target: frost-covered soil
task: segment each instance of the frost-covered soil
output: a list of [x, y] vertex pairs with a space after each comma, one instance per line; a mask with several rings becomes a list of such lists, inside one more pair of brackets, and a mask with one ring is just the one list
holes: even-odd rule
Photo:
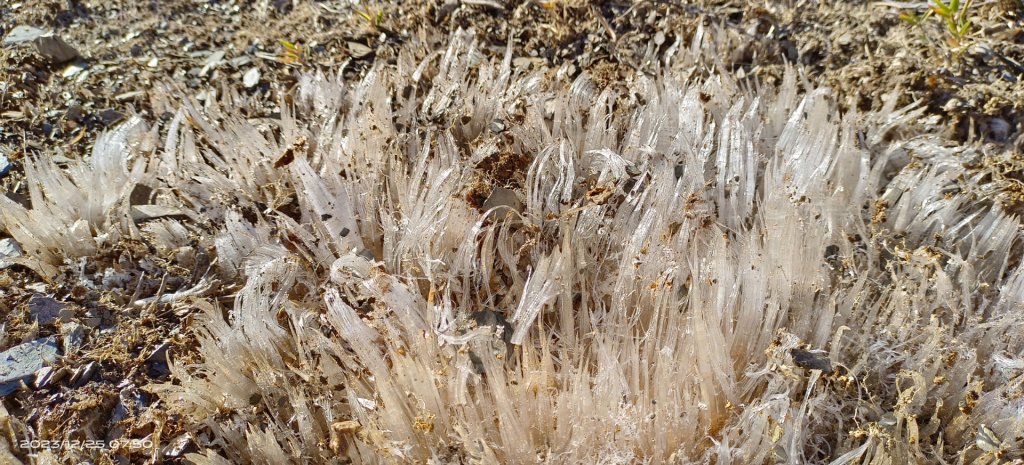
[[913, 29], [896, 16], [917, 3], [832, 4], [503, 2], [480, 1], [445, 4], [317, 2], [15, 2], [0, 7], [2, 36], [21, 24], [54, 30], [83, 55], [71, 63], [51, 64], [28, 44], [2, 48], [0, 153], [13, 162], [0, 201], [0, 344], [3, 377], [27, 373], [16, 383], [0, 383], [0, 455], [5, 463], [340, 463], [344, 462], [523, 463], [1000, 463], [1022, 459], [1022, 292], [1020, 209], [1024, 40], [1017, 2], [978, 2], [973, 35], [959, 49], [948, 46], [938, 21]]

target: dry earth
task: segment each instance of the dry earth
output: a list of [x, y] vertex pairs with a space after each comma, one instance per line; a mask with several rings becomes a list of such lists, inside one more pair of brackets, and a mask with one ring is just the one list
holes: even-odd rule
[[[630, 73], [656, 73], [660, 64], [643, 58], [687, 46], [699, 24], [716, 30], [725, 49], [717, 66], [733, 72], [751, 86], [772, 86], [787, 65], [800, 67], [807, 81], [829, 85], [846, 111], [879, 108], [885, 95], [897, 95], [901, 105], [919, 101], [931, 116], [930, 125], [954, 143], [991, 144], [1002, 157], [975, 161], [973, 169], [989, 171], [996, 186], [992, 199], [1018, 208], [1022, 196], [1024, 134], [1024, 11], [1019, 0], [976, 2], [970, 35], [956, 46], [936, 17], [915, 28], [899, 18], [900, 12], [922, 7], [924, 2], [845, 2], [712, 0], [692, 3], [670, 0], [637, 1], [533, 0], [364, 1], [112, 1], [9, 1], [0, 6], [0, 38], [21, 25], [52, 31], [78, 52], [79, 57], [60, 64], [42, 55], [30, 44], [5, 44], [0, 52], [0, 154], [12, 163], [0, 184], [8, 197], [27, 204], [28, 183], [20, 162], [27, 157], [84, 158], [98, 134], [135, 113], [151, 121], [167, 121], [184, 94], [200, 105], [228, 92], [243, 95], [248, 104], [236, 110], [250, 119], [278, 118], [299, 73], [344, 68], [346, 76], [356, 77], [374, 65], [392, 64], [398, 48], [420, 34], [442, 48], [450, 30], [473, 29], [496, 57], [511, 45], [517, 66], [546, 66], [572, 74], [589, 73], [604, 85], [619, 86]], [[1, 413], [22, 419], [33, 430], [18, 432], [44, 438], [149, 438], [169, 446], [143, 455], [116, 450], [94, 452], [94, 463], [178, 462], [193, 446], [176, 419], [160, 411], [160, 400], [143, 389], [147, 384], [168, 379], [167, 356], [186, 364], [193, 355], [192, 315], [155, 305], [132, 305], [133, 301], [193, 287], [216, 260], [212, 249], [198, 255], [187, 268], [170, 257], [157, 257], [145, 242], [125, 242], [104, 255], [64, 266], [56, 278], [47, 281], [21, 265], [0, 268], [0, 351], [32, 339], [55, 336], [65, 350], [50, 376], [4, 396]], [[132, 203], [145, 203], [150, 193], [136, 190]], [[230, 301], [232, 286], [224, 283], [218, 293]], [[80, 285], [83, 279], [107, 285], [94, 288]], [[516, 163], [495, 169], [521, 170]], [[27, 459], [25, 451], [13, 450], [18, 459]]]

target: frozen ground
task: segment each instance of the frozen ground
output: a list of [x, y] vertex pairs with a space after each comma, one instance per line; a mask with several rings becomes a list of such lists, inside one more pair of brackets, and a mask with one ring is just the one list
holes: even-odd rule
[[[0, 51], [0, 152], [8, 161], [0, 226], [6, 260], [0, 272], [0, 347], [27, 384], [3, 384], [7, 460], [44, 463], [196, 462], [207, 463], [369, 461], [701, 461], [744, 463], [855, 461], [994, 463], [1021, 458], [1020, 391], [1019, 282], [1024, 38], [1018, 2], [976, 2], [970, 36], [955, 45], [936, 17], [915, 28], [898, 17], [921, 3], [566, 2], [14, 2], [0, 6], [0, 35], [9, 38], [16, 25], [52, 31], [81, 56], [63, 62], [13, 38]], [[32, 447], [26, 439], [103, 440], [102, 448]], [[340, 73], [345, 95], [332, 84], [302, 79], [314, 72]], [[313, 198], [347, 198], [351, 209], [318, 204]], [[501, 364], [486, 356], [474, 337], [487, 338]], [[453, 39], [458, 29], [473, 30], [475, 46]], [[485, 334], [497, 323], [509, 334]], [[832, 91], [803, 98], [820, 85]], [[430, 387], [430, 376], [451, 381]]]

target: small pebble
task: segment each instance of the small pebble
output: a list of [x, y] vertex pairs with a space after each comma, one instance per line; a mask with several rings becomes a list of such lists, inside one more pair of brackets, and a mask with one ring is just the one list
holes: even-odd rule
[[666, 39], [664, 32], [660, 31], [658, 31], [655, 35], [654, 40], [655, 44], [659, 46], [663, 45]]
[[243, 77], [243, 85], [247, 88], [252, 88], [258, 84], [261, 76], [261, 74], [258, 68], [253, 67], [246, 72]]

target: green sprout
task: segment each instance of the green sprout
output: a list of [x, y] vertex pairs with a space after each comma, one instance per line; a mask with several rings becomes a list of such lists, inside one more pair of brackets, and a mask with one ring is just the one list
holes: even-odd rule
[[281, 63], [288, 64], [302, 64], [304, 57], [304, 51], [301, 46], [283, 39], [278, 39], [278, 42], [284, 47], [284, 51], [278, 56]]
[[967, 36], [972, 25], [972, 21], [969, 16], [973, 0], [967, 0], [963, 2], [959, 0], [930, 0], [929, 10], [921, 14], [913, 12], [904, 12], [899, 15], [900, 19], [914, 26], [919, 26], [929, 17], [934, 14], [943, 19], [949, 36], [947, 40], [948, 44], [954, 47], [959, 47]]
[[362, 0], [360, 1], [361, 9], [356, 9], [356, 13], [374, 28], [381, 26], [384, 17], [383, 10], [379, 10], [374, 13]]
[[904, 21], [913, 26], [918, 26], [923, 23], [923, 21], [933, 13], [930, 9], [928, 12], [921, 14], [912, 11], [908, 11], [902, 12], [899, 16], [900, 19]]
[[935, 4], [931, 10], [944, 19], [947, 26], [947, 30], [950, 34], [953, 41], [953, 46], [958, 46], [966, 36], [972, 24], [969, 14], [970, 7], [972, 6], [973, 0], [968, 0], [962, 4], [959, 0], [949, 0], [948, 4], [940, 0], [932, 0]]

